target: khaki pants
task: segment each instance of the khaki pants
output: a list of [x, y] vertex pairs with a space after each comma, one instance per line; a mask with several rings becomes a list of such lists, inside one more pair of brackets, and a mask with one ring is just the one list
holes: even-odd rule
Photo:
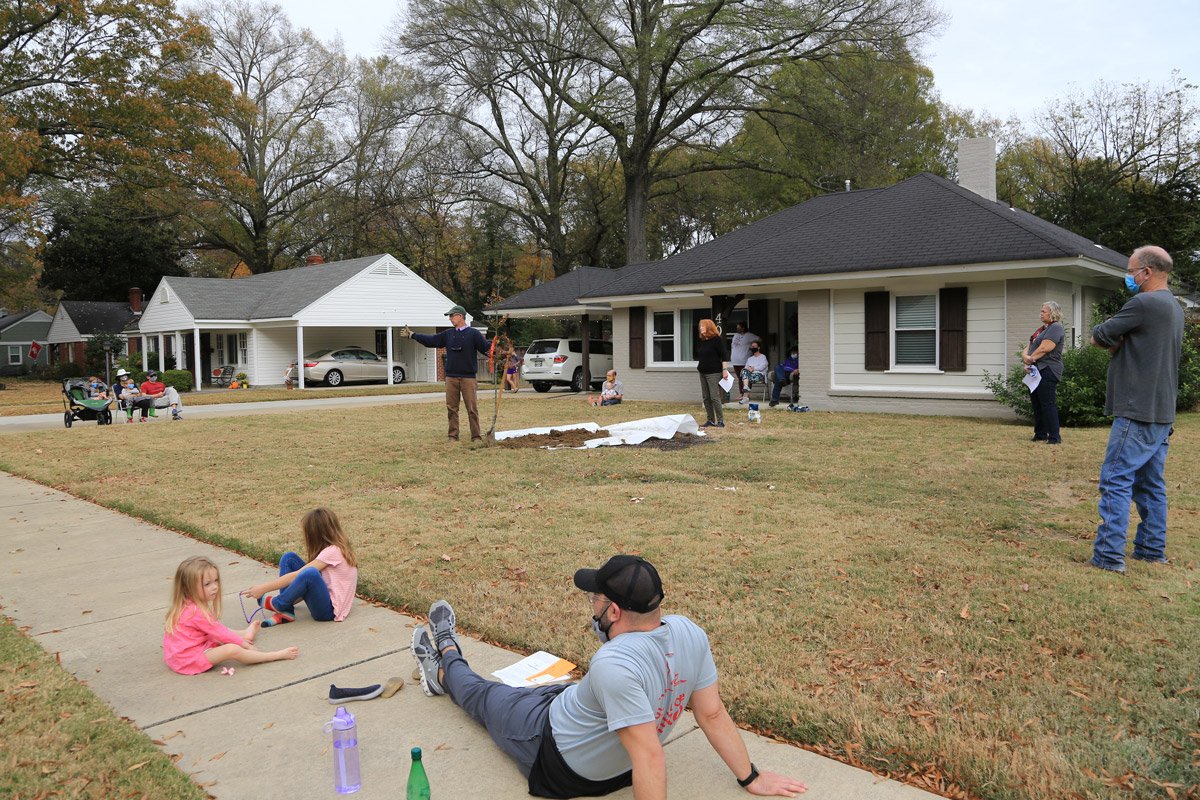
[[473, 378], [460, 378], [446, 377], [446, 403], [448, 419], [448, 438], [452, 441], [459, 441], [459, 410], [460, 398], [467, 411], [472, 441], [481, 439], [481, 434], [477, 404], [477, 380]]

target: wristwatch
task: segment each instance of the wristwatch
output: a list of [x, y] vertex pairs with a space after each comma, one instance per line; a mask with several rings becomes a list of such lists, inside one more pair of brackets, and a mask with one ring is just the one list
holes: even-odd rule
[[752, 761], [751, 766], [751, 770], [748, 776], [744, 779], [738, 779], [737, 782], [742, 788], [747, 788], [759, 777], [759, 773]]

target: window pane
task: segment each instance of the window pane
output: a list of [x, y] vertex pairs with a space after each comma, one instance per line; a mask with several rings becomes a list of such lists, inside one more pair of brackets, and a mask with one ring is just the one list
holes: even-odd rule
[[895, 300], [896, 320], [896, 329], [919, 328], [932, 329], [936, 327], [936, 298], [933, 294], [923, 296], [911, 296], [905, 297], [897, 296]]
[[674, 333], [674, 312], [655, 312], [653, 316], [653, 335], [658, 336], [672, 336]]
[[895, 334], [896, 348], [896, 355], [895, 364], [900, 365], [934, 365], [936, 355], [936, 331], [905, 331], [897, 330]]
[[698, 324], [701, 319], [709, 318], [710, 309], [700, 309], [686, 309], [681, 311], [681, 319], [680, 326], [682, 334], [681, 338], [680, 361], [696, 361], [695, 351], [699, 341]]

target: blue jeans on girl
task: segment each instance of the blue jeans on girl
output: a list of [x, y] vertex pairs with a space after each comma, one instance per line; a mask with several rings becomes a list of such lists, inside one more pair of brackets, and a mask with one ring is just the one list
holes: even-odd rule
[[299, 602], [305, 602], [313, 619], [317, 621], [334, 621], [334, 611], [328, 589], [319, 570], [314, 567], [305, 567], [305, 562], [298, 554], [288, 551], [281, 557], [279, 571], [280, 576], [300, 570], [290, 585], [281, 590], [272, 603], [278, 611], [294, 615], [294, 605]]

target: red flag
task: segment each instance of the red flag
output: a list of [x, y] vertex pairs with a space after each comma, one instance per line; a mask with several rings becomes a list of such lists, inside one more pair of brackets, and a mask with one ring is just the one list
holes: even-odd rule
[[28, 353], [28, 358], [31, 360], [36, 360], [42, 350], [42, 346], [35, 341], [31, 343]]

